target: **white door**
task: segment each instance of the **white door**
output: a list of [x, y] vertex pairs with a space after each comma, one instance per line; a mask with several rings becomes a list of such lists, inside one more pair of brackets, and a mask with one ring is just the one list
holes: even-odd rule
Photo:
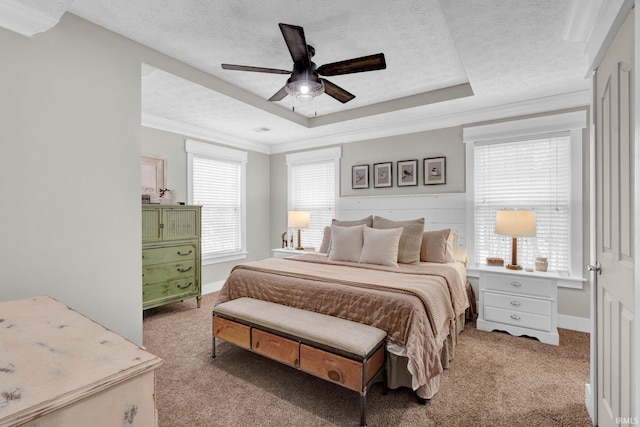
[[634, 248], [633, 197], [634, 161], [633, 139], [634, 135], [633, 75], [634, 53], [634, 12], [631, 11], [596, 72], [594, 101], [596, 134], [596, 255], [602, 271], [596, 275], [598, 382], [598, 426], [614, 426], [622, 424], [620, 418], [632, 417], [635, 403], [633, 387], [634, 361], [632, 357], [634, 344]]

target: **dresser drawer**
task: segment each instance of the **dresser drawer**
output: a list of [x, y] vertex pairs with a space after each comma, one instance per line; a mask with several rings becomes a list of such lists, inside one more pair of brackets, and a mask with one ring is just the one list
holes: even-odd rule
[[512, 293], [516, 293], [526, 295], [545, 297], [551, 298], [553, 290], [553, 282], [547, 279], [521, 276], [510, 276], [498, 274], [485, 273], [481, 274], [482, 288], [488, 290], [494, 290]]
[[349, 389], [360, 392], [362, 391], [362, 363], [318, 349], [302, 344], [300, 346], [300, 369], [318, 377], [336, 383], [340, 384]]
[[484, 309], [484, 320], [488, 321], [522, 327], [522, 328], [533, 329], [543, 331], [551, 331], [551, 317], [537, 314], [528, 313], [517, 311], [485, 306]]
[[265, 356], [290, 366], [299, 367], [299, 342], [266, 332], [259, 329], [253, 328], [251, 334], [252, 334], [251, 347], [254, 352]]
[[165, 247], [142, 249], [142, 266], [160, 264], [174, 261], [178, 261], [194, 259], [196, 258], [196, 247], [193, 245], [186, 244], [188, 245], [180, 245]]
[[516, 311], [550, 316], [552, 311], [552, 305], [550, 300], [539, 299], [526, 297], [518, 294], [508, 294], [489, 292], [484, 292], [484, 307], [493, 307]]
[[198, 290], [195, 276], [189, 276], [180, 279], [157, 283], [143, 285], [143, 301], [147, 302], [185, 294], [195, 294]]
[[235, 344], [246, 349], [250, 349], [251, 334], [251, 330], [249, 326], [242, 324], [216, 316], [213, 316], [213, 335], [228, 342]]
[[143, 285], [156, 283], [183, 278], [189, 277], [196, 274], [196, 264], [195, 260], [186, 260], [183, 262], [174, 262], [143, 267]]

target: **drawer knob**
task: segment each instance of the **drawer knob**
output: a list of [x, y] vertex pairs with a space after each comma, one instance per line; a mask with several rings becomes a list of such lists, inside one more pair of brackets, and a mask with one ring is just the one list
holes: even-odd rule
[[177, 270], [178, 272], [182, 273], [190, 271], [193, 267], [194, 266], [190, 266], [186, 269], [182, 269], [184, 268], [178, 267]]
[[510, 317], [515, 320], [519, 320], [522, 318], [518, 315], [514, 314], [513, 313]]
[[514, 282], [516, 281], [512, 282], [511, 281], [511, 286], [516, 287], [520, 287], [523, 285], [519, 282]]
[[185, 289], [189, 288], [192, 284], [192, 282], [187, 283], [189, 284], [179, 284], [176, 286], [180, 289]]
[[512, 301], [509, 303], [513, 306], [516, 306], [517, 307], [521, 305], [522, 304], [518, 301]]
[[177, 255], [184, 256], [190, 255], [192, 252], [191, 248], [187, 253], [183, 253], [179, 251], [178, 250]]

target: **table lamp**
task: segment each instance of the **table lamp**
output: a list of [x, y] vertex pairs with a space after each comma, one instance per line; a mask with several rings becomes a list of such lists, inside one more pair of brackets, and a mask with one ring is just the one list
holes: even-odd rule
[[303, 247], [301, 245], [301, 233], [300, 229], [309, 227], [310, 221], [310, 213], [302, 211], [288, 211], [288, 227], [297, 228], [298, 238], [298, 242], [296, 250], [303, 250]]
[[517, 262], [517, 237], [522, 236], [535, 236], [536, 232], [536, 219], [534, 211], [514, 210], [500, 210], [496, 212], [496, 219], [495, 230], [496, 234], [507, 235], [512, 236], [512, 254], [511, 263], [505, 267], [512, 270], [521, 270], [522, 268]]

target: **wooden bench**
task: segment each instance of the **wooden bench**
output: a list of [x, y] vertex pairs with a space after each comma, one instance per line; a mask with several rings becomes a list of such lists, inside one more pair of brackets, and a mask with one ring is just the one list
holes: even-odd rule
[[216, 356], [215, 341], [216, 337], [331, 382], [360, 393], [360, 425], [366, 427], [366, 398], [369, 387], [377, 380], [386, 381], [385, 370], [386, 361], [385, 348], [386, 332], [374, 327], [335, 317], [287, 306], [250, 298], [239, 298], [215, 306], [213, 310], [213, 332], [212, 357]]

